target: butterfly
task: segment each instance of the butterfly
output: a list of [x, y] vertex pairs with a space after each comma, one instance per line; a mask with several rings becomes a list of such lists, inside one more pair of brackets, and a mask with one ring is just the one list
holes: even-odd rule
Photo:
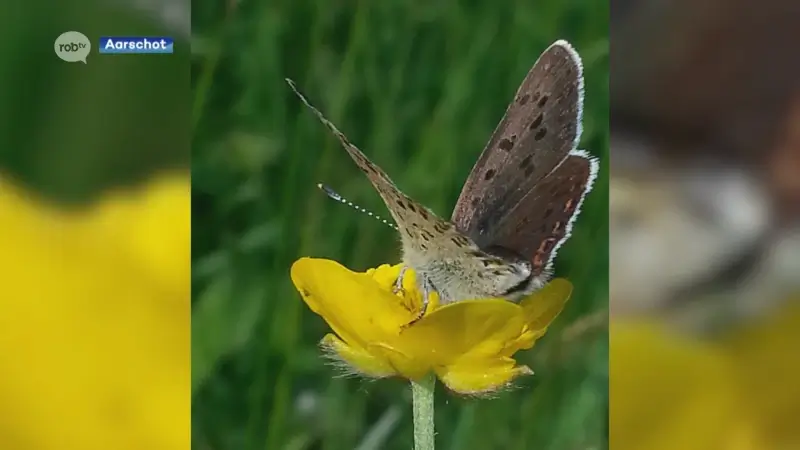
[[583, 82], [582, 64], [579, 56], [569, 43], [560, 39], [544, 51], [527, 74], [471, 172], [462, 190], [450, 220], [446, 220], [402, 192], [382, 169], [371, 161], [300, 92], [292, 80], [286, 80], [300, 99], [335, 136], [381, 197], [395, 222], [401, 238], [403, 269], [394, 288], [401, 289], [403, 276], [409, 267], [414, 270], [423, 301], [417, 320], [424, 315], [432, 292], [438, 292], [440, 305], [463, 300], [500, 297], [515, 302], [544, 286], [552, 275], [552, 264], [558, 250], [568, 238], [586, 196], [591, 190], [599, 168], [598, 160], [577, 147], [582, 130]]

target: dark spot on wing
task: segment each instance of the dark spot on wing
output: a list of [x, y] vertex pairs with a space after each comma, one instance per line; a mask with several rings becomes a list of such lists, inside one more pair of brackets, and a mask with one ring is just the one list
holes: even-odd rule
[[542, 140], [545, 136], [547, 131], [546, 128], [541, 128], [535, 133], [534, 138], [537, 142], [538, 141]]
[[529, 126], [529, 129], [532, 130], [536, 129], [540, 127], [543, 121], [543, 114], [544, 113], [540, 112]]
[[460, 248], [464, 248], [469, 246], [470, 242], [466, 237], [460, 235], [456, 235], [456, 236], [451, 237], [451, 242], [453, 242], [456, 246]]
[[406, 229], [405, 231], [408, 236], [413, 239], [414, 237], [410, 230]]
[[408, 208], [413, 212], [416, 212], [416, 209], [413, 203], [409, 202], [408, 204]]
[[484, 179], [487, 180], [487, 181], [492, 179], [495, 174], [496, 173], [494, 169], [489, 169], [485, 174]]
[[505, 151], [509, 151], [513, 148], [514, 144], [512, 141], [506, 138], [504, 138], [499, 142], [498, 147], [501, 149]]
[[538, 104], [539, 107], [542, 108], [545, 106], [549, 98], [549, 96], [545, 94], [539, 99]]
[[428, 213], [424, 208], [419, 210], [419, 214], [426, 220], [429, 218]]
[[517, 223], [515, 227], [515, 231], [520, 231], [524, 229], [530, 222], [530, 218], [527, 216], [522, 216], [521, 220]]
[[530, 99], [530, 95], [526, 93], [527, 94], [525, 94], [519, 98], [519, 104], [521, 105], [525, 105]]
[[407, 208], [401, 199], [397, 199], [396, 202], [398, 206], [405, 210]]
[[435, 223], [434, 224], [434, 230], [440, 233], [443, 233], [449, 229], [449, 225], [445, 222], [437, 222]]
[[530, 166], [531, 164], [532, 156], [534, 155], [528, 155], [520, 162], [519, 167], [519, 168], [524, 169]]
[[470, 202], [472, 206], [473, 207], [477, 207], [477, 206], [480, 202], [480, 198], [476, 197], [473, 197]]
[[530, 177], [535, 170], [535, 166], [531, 165], [524, 168], [524, 173], [526, 177]]

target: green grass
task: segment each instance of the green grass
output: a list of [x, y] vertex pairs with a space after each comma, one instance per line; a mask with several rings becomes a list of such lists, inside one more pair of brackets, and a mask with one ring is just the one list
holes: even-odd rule
[[541, 51], [560, 37], [572, 42], [584, 58], [587, 96], [582, 145], [603, 160], [601, 176], [572, 237], [557, 260], [557, 275], [568, 277], [577, 288], [571, 302], [549, 333], [533, 350], [516, 355], [537, 372], [494, 400], [462, 399], [439, 388], [437, 395], [437, 449], [598, 449], [607, 448], [607, 335], [604, 330], [564, 343], [560, 330], [582, 317], [607, 308], [608, 273], [607, 168], [608, 138], [608, 2], [549, 1], [466, 1], [458, 2], [245, 0], [236, 8], [202, 0], [193, 3], [193, 219], [193, 446], [197, 449], [322, 449], [327, 450], [408, 449], [412, 447], [410, 389], [402, 380], [368, 381], [342, 378], [320, 358], [316, 342], [328, 331], [323, 320], [309, 311], [291, 284], [288, 269], [299, 256], [331, 257], [358, 271], [400, 258], [395, 231], [324, 196], [314, 185], [323, 181], [356, 203], [385, 217], [385, 208], [364, 177], [326, 129], [299, 103], [283, 80], [289, 76], [372, 159], [383, 167], [404, 191], [443, 216], [449, 216], [463, 182], [522, 79]]

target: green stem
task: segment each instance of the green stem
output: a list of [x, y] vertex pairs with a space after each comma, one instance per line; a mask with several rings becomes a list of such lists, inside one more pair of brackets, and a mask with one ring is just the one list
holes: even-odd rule
[[414, 431], [414, 450], [434, 450], [434, 392], [436, 380], [434, 374], [430, 374], [419, 380], [411, 382], [412, 388], [413, 417]]

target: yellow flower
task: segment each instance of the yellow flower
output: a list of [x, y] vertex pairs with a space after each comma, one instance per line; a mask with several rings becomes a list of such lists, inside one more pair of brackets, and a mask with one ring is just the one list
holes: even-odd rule
[[416, 288], [414, 271], [409, 270], [404, 280], [404, 290], [396, 295], [391, 291], [402, 267], [384, 265], [363, 273], [356, 273], [331, 260], [303, 258], [295, 262], [291, 270], [292, 280], [309, 307], [329, 324], [335, 334], [328, 334], [322, 341], [323, 347], [358, 373], [375, 378], [399, 375], [415, 381], [433, 371], [450, 390], [465, 394], [480, 394], [495, 391], [505, 386], [518, 376], [533, 373], [527, 366], [517, 364], [512, 355], [519, 350], [531, 348], [561, 311], [573, 288], [567, 280], [555, 279], [544, 288], [517, 304], [500, 299], [484, 299], [463, 301], [439, 307], [436, 293], [432, 295], [426, 316], [411, 326], [405, 326], [414, 319], [421, 304], [421, 296]]
[[88, 209], [68, 210], [52, 205], [9, 183], [0, 176], [0, 340], [0, 448], [20, 450], [140, 450], [181, 450], [190, 448], [190, 185], [186, 176], [165, 177], [136, 190], [108, 195]]

